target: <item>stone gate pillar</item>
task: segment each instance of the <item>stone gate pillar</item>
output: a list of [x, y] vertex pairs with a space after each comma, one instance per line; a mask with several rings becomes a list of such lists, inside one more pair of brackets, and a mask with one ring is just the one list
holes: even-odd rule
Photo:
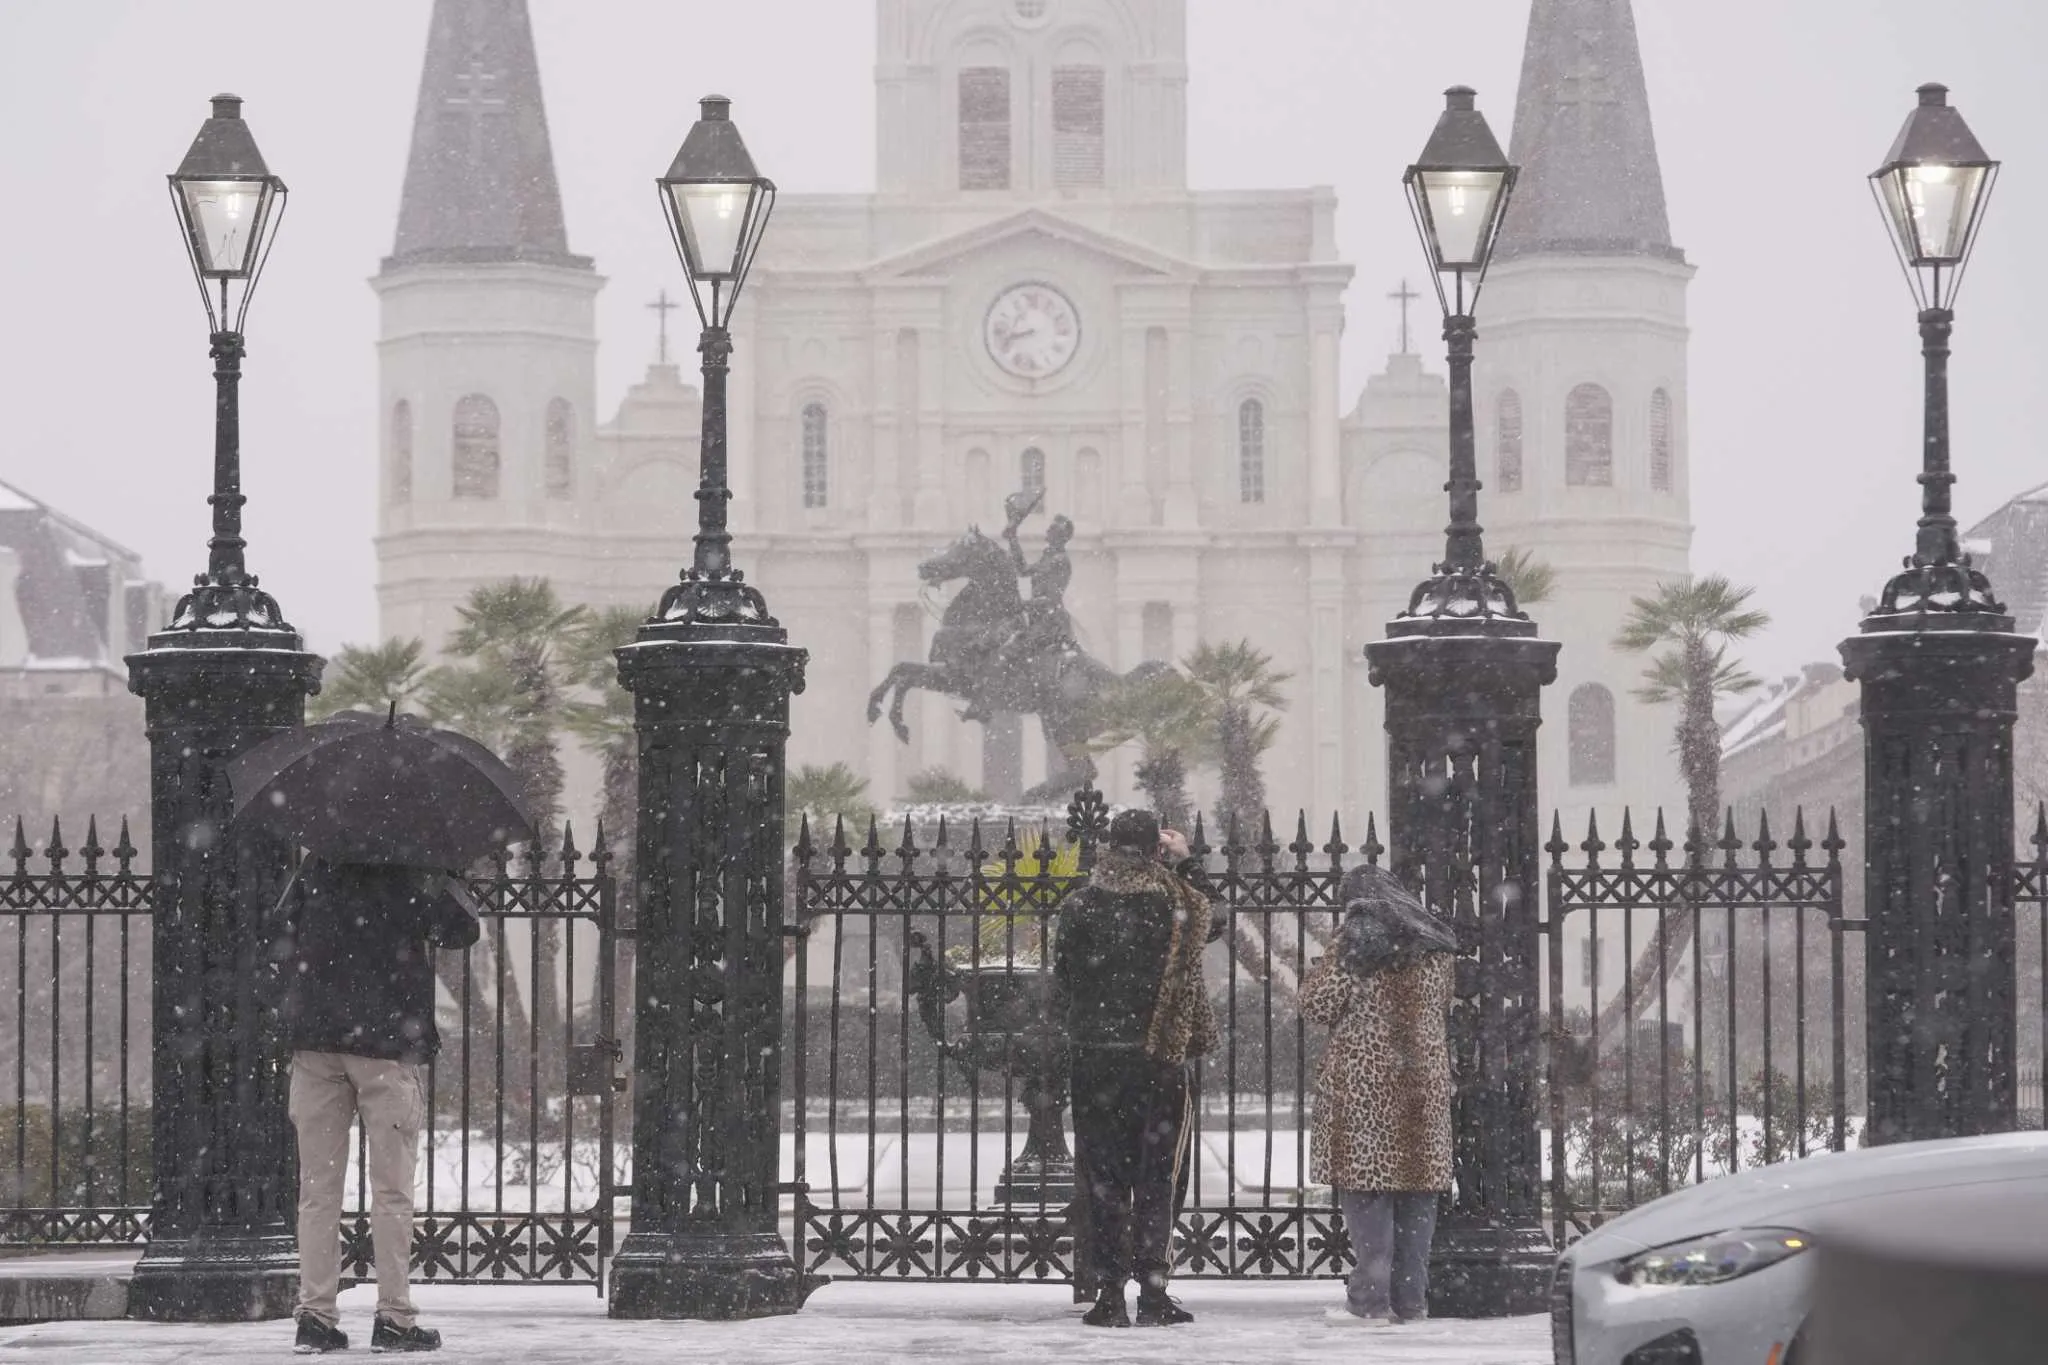
[[231, 800], [225, 765], [255, 744], [303, 723], [306, 698], [318, 690], [321, 665], [251, 576], [232, 583], [201, 582], [144, 652], [128, 657], [131, 689], [144, 698], [151, 754], [152, 960], [152, 1196], [150, 1241], [130, 1284], [129, 1315], [164, 1320], [230, 1321], [290, 1316], [298, 1293], [296, 1141], [286, 1112], [289, 1054], [279, 1039], [273, 911], [289, 873], [292, 849], [285, 839], [230, 831]]
[[807, 652], [792, 645], [749, 586], [746, 621], [703, 617], [678, 590], [619, 657], [621, 683], [635, 695], [639, 761], [632, 1227], [613, 1263], [609, 1312], [620, 1318], [745, 1318], [797, 1311], [802, 1297], [799, 1270], [778, 1233], [780, 1066], [783, 1045], [784, 783], [790, 697], [803, 688]]
[[[1418, 592], [1417, 606], [1388, 626], [1388, 639], [1367, 646], [1371, 683], [1385, 688], [1391, 870], [1455, 927], [1460, 943], [1452, 1021], [1454, 1186], [1440, 1223], [1432, 1265], [1431, 1313], [1449, 1318], [1543, 1312], [1554, 1251], [1543, 1224], [1537, 1081], [1540, 1067], [1540, 824], [1536, 778], [1541, 689], [1554, 680], [1559, 644], [1536, 638], [1536, 628], [1502, 593], [1489, 565], [1468, 575], [1445, 575]], [[1475, 618], [1436, 614], [1437, 605], [1462, 602], [1500, 604]]]

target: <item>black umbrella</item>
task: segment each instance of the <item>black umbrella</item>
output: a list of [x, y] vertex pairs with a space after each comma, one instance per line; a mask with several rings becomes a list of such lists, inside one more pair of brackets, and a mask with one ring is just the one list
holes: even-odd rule
[[237, 821], [288, 837], [318, 855], [336, 861], [458, 869], [500, 849], [538, 837], [533, 822], [521, 805], [518, 777], [488, 749], [468, 737], [397, 715], [395, 705], [388, 716], [349, 711], [263, 742], [227, 765]]

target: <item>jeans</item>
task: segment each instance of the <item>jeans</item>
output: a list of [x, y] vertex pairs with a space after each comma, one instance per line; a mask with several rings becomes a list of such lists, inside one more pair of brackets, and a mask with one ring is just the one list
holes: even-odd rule
[[1338, 1190], [1339, 1203], [1352, 1246], [1356, 1264], [1347, 1282], [1347, 1307], [1358, 1317], [1411, 1319], [1426, 1316], [1429, 1261], [1440, 1197], [1437, 1192]]
[[408, 1283], [412, 1238], [414, 1183], [418, 1143], [426, 1111], [419, 1065], [327, 1052], [294, 1052], [290, 1079], [289, 1114], [296, 1128], [300, 1161], [300, 1193], [297, 1228], [301, 1268], [298, 1312], [338, 1326], [336, 1302], [341, 1268], [340, 1224], [351, 1128], [359, 1113], [366, 1139], [367, 1176], [371, 1190], [371, 1230], [378, 1289], [377, 1313], [405, 1328], [417, 1321]]

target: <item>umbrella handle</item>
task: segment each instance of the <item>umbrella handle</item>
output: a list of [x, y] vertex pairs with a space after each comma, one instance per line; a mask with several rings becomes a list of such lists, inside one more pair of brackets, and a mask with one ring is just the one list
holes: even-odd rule
[[301, 857], [295, 865], [291, 876], [288, 880], [275, 905], [271, 916], [272, 922], [276, 922], [300, 879], [306, 861]]

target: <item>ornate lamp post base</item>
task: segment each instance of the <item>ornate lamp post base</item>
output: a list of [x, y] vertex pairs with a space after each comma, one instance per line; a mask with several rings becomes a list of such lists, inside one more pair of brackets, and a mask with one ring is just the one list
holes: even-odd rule
[[231, 803], [224, 765], [249, 747], [302, 722], [306, 697], [317, 690], [321, 660], [301, 649], [298, 635], [280, 622], [268, 629], [174, 627], [151, 638], [148, 651], [129, 657], [130, 689], [144, 697], [152, 756], [152, 837], [158, 888], [153, 924], [153, 1144], [156, 1173], [150, 1242], [130, 1281], [129, 1317], [171, 1321], [236, 1321], [283, 1318], [293, 1313], [298, 1287], [295, 1144], [286, 1110], [289, 1054], [277, 1043], [270, 915], [292, 851], [275, 839], [227, 835]]
[[[1539, 1028], [1537, 735], [1542, 688], [1555, 678], [1558, 643], [1537, 638], [1533, 621], [1483, 608], [1468, 615], [1409, 615], [1390, 623], [1388, 639], [1367, 646], [1371, 681], [1385, 689], [1389, 751], [1389, 832], [1395, 871], [1456, 929], [1461, 943], [1451, 1025], [1455, 1194], [1446, 1206], [1432, 1252], [1430, 1312], [1445, 1317], [1517, 1316], [1545, 1311], [1555, 1251], [1542, 1221], [1536, 1082]], [[1490, 573], [1439, 576], [1417, 590], [1418, 607], [1491, 602], [1502, 590]]]
[[612, 1318], [735, 1320], [797, 1313], [804, 1297], [802, 1278], [783, 1240], [774, 1233], [634, 1231], [627, 1236], [612, 1263], [608, 1313]]

